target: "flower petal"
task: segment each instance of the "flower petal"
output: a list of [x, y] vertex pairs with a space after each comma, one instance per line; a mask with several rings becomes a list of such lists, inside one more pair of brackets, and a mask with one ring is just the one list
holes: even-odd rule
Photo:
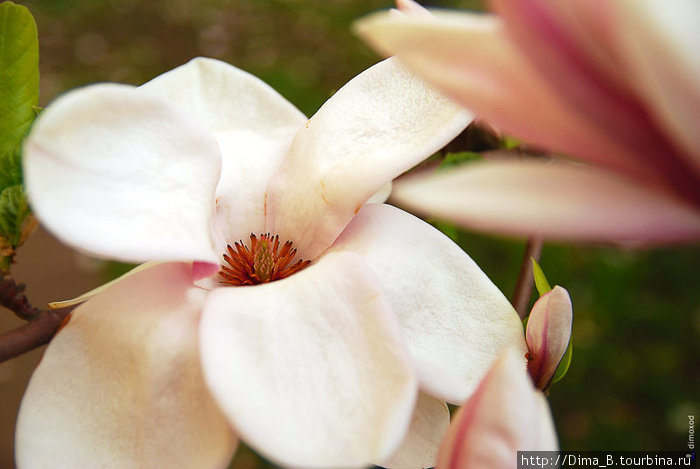
[[674, 242], [700, 238], [700, 212], [675, 197], [648, 187], [641, 187], [613, 173], [577, 165], [529, 160], [508, 160], [474, 163], [460, 168], [432, 175], [420, 176], [395, 183], [392, 195], [394, 201], [420, 213], [450, 220], [461, 225], [485, 230], [518, 235], [540, 236], [552, 239], [568, 240]]
[[517, 351], [509, 349], [499, 357], [474, 394], [457, 413], [440, 448], [437, 469], [456, 468], [463, 469], [475, 467], [487, 469], [498, 469], [517, 466], [517, 451], [557, 451], [556, 436], [550, 413], [542, 395], [534, 389], [525, 371], [525, 358]]
[[566, 350], [570, 340], [573, 318], [571, 301], [568, 292], [560, 286], [555, 286], [554, 289], [541, 296], [534, 305], [528, 320], [526, 334], [526, 341], [531, 358], [528, 363], [528, 369], [537, 388], [542, 390], [546, 389], [558, 366]]
[[411, 425], [407, 434], [398, 450], [394, 452], [390, 458], [380, 463], [382, 467], [393, 469], [421, 469], [435, 466], [439, 445], [450, 423], [450, 413], [446, 404], [423, 393], [419, 393]]
[[[636, 165], [615, 168], [652, 182], [663, 183], [666, 187], [699, 204], [697, 161], [690, 162], [658, 127], [650, 110], [635, 92], [634, 81], [645, 78], [628, 67], [625, 52], [609, 54], [618, 59], [618, 70], [622, 70], [626, 80], [620, 80], [619, 73], [610, 73], [611, 67], [601, 67], [597, 56], [590, 51], [597, 49], [616, 49], [619, 38], [613, 32], [623, 24], [616, 16], [625, 16], [625, 11], [615, 11], [620, 2], [575, 0], [568, 2], [545, 0], [491, 0], [492, 7], [503, 19], [513, 43], [521, 50], [544, 77], [554, 92], [569, 103], [571, 109], [578, 109], [604, 133], [621, 145], [621, 151], [639, 161]], [[610, 41], [600, 43], [582, 42], [570, 23], [583, 23], [590, 36], [602, 37]], [[600, 159], [591, 154], [573, 153], [610, 166], [616, 154], [606, 150]], [[599, 35], [599, 30], [608, 30], [607, 34]], [[592, 145], [598, 146], [598, 140], [592, 140]], [[633, 9], [639, 8], [640, 4], [634, 4]], [[640, 35], [646, 35], [647, 31], [641, 31]]]
[[476, 387], [479, 381], [500, 351], [507, 346], [516, 346], [526, 353], [521, 321], [509, 302], [467, 254], [442, 233], [415, 217], [389, 205], [373, 204], [363, 207], [330, 251], [350, 251], [361, 255], [379, 280], [381, 289], [388, 299], [401, 324], [406, 341], [418, 371], [421, 389], [438, 398], [453, 403], [462, 403]]
[[361, 206], [386, 183], [442, 147], [458, 134], [471, 120], [471, 116], [425, 85], [390, 58], [373, 66], [353, 79], [328, 100], [303, 128], [296, 135], [289, 154], [270, 185], [268, 204], [268, 230], [294, 242], [302, 257], [313, 259], [330, 245]]
[[175, 105], [214, 134], [247, 131], [272, 138], [284, 137], [291, 139], [294, 134], [306, 121], [306, 117], [295, 107], [262, 80], [248, 73], [220, 60], [198, 57], [142, 85], [140, 89], [163, 98]]
[[700, 86], [697, 78], [700, 74], [700, 50], [697, 46], [699, 40], [697, 26], [700, 21], [700, 3], [694, 0], [677, 0], [673, 2], [659, 2], [651, 0], [626, 0], [618, 3], [623, 7], [620, 16], [621, 25], [618, 29], [623, 36], [625, 58], [630, 64], [630, 76], [635, 77], [633, 84], [653, 107], [653, 115], [666, 130], [671, 133], [676, 141], [683, 145], [687, 154], [692, 156], [696, 174], [700, 173], [700, 134], [697, 130], [700, 126]]
[[212, 246], [211, 222], [214, 193], [220, 170], [220, 154], [215, 141], [207, 132], [162, 100], [125, 85], [100, 84], [70, 92], [56, 100], [39, 116], [25, 145], [23, 166], [26, 186], [33, 209], [46, 227], [64, 242], [93, 255], [130, 262], [153, 260], [195, 260], [217, 263], [218, 257]]
[[656, 171], [638, 163], [638, 155], [620, 142], [617, 134], [588, 116], [558, 93], [510, 39], [500, 19], [492, 15], [434, 11], [432, 17], [375, 13], [355, 23], [356, 32], [367, 42], [382, 53], [395, 55], [410, 69], [483, 119], [496, 126], [502, 131], [551, 150], [584, 157], [635, 174], [644, 179], [656, 181], [659, 177]]
[[143, 90], [163, 97], [210, 130], [218, 142], [222, 152], [222, 175], [216, 191], [216, 217], [223, 239], [219, 241], [218, 251], [224, 253], [225, 242], [230, 243], [246, 238], [250, 233], [265, 233], [265, 193], [270, 179], [286, 154], [295, 134], [307, 120], [306, 116], [268, 85], [256, 77], [221, 61], [205, 58], [197, 58], [160, 76], [142, 86]]
[[206, 379], [219, 404], [242, 439], [268, 458], [282, 465], [298, 467], [361, 467], [387, 457], [400, 443], [409, 425], [416, 394], [416, 380], [396, 323], [370, 272], [357, 256], [346, 253], [325, 256], [304, 270], [280, 281], [249, 287], [224, 287], [211, 292], [204, 310], [201, 332], [202, 356]]
[[412, 0], [396, 0], [396, 4], [398, 11], [404, 14], [417, 15], [430, 15], [429, 11], [423, 7], [418, 3]]
[[21, 405], [16, 432], [16, 456], [19, 467], [224, 467], [233, 455], [236, 440], [205, 386], [199, 363], [197, 337], [200, 310], [206, 293], [191, 286], [191, 266], [179, 263], [160, 264], [127, 276], [108, 289], [94, 296], [74, 311], [71, 319], [52, 341], [33, 375]]

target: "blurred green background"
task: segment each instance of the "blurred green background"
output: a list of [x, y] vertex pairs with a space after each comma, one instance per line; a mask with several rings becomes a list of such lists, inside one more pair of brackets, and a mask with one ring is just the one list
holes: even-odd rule
[[[700, 291], [699, 284], [700, 248], [692, 247], [634, 250], [603, 246], [545, 245], [541, 263], [551, 283], [568, 288], [574, 304], [573, 364], [566, 378], [551, 388], [550, 400], [563, 450], [686, 450], [689, 414], [698, 415], [700, 382]], [[39, 27], [42, 106], [67, 89], [97, 81], [111, 81], [140, 84], [199, 55], [219, 58], [261, 77], [309, 116], [346, 81], [380, 59], [349, 32], [352, 21], [369, 12], [393, 6], [386, 0], [228, 0], [191, 1], [187, 0], [36, 0], [15, 2], [29, 7]], [[461, 244], [508, 297], [512, 294], [525, 242], [462, 231], [456, 235]], [[12, 432], [14, 417], [22, 390], [39, 354], [0, 368], [0, 389], [5, 400], [0, 431], [0, 467], [12, 467]], [[30, 246], [19, 255], [17, 269], [28, 273], [36, 264], [49, 281], [61, 262], [30, 253]], [[104, 269], [85, 269], [86, 262], [70, 257], [83, 281], [86, 275], [93, 276], [95, 285], [101, 282]], [[248, 450], [238, 451], [235, 467], [259, 467], [264, 463]], [[431, 1], [432, 6], [479, 9], [479, 1]], [[43, 298], [36, 285], [30, 272], [25, 279], [30, 297]], [[43, 234], [36, 238], [46, 243], [53, 242]], [[62, 292], [63, 299], [75, 293]]]

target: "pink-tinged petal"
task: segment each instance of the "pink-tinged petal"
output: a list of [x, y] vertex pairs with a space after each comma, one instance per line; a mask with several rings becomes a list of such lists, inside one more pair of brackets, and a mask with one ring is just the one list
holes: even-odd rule
[[294, 242], [303, 257], [312, 259], [329, 247], [359, 208], [381, 187], [452, 140], [472, 120], [470, 115], [424, 84], [390, 58], [373, 66], [353, 79], [328, 100], [295, 137], [290, 152], [270, 185], [267, 203], [268, 230]]
[[477, 468], [492, 469], [513, 468], [517, 466], [517, 451], [557, 451], [556, 436], [550, 413], [542, 394], [534, 389], [525, 370], [525, 358], [517, 351], [510, 349], [500, 356], [472, 396], [457, 413], [440, 448], [437, 469], [458, 469]]
[[225, 467], [234, 452], [236, 440], [206, 387], [201, 372], [198, 348], [198, 322], [206, 293], [191, 285], [191, 268], [187, 263], [160, 264], [125, 277], [75, 310], [70, 321], [51, 342], [32, 377], [20, 408], [16, 436], [16, 459], [19, 467]]
[[218, 142], [222, 153], [222, 176], [216, 191], [216, 220], [222, 236], [217, 247], [219, 252], [224, 253], [225, 244], [244, 239], [251, 233], [265, 232], [265, 193], [272, 175], [286, 154], [296, 132], [306, 123], [307, 119], [302, 113], [263, 81], [250, 74], [218, 60], [203, 58], [197, 58], [152, 80], [141, 87], [144, 91], [163, 97], [210, 130]]
[[381, 291], [385, 294], [401, 324], [406, 342], [418, 372], [421, 389], [437, 398], [453, 403], [462, 403], [474, 389], [500, 351], [509, 346], [519, 347], [524, 356], [526, 351], [521, 321], [509, 302], [467, 254], [443, 234], [418, 218], [389, 205], [372, 204], [364, 206], [332, 247], [332, 251], [350, 251], [361, 255], [377, 277]]
[[435, 466], [440, 443], [450, 423], [450, 413], [446, 404], [423, 393], [419, 393], [410, 428], [400, 447], [392, 455], [389, 459], [379, 463], [380, 466], [390, 469], [421, 469]]
[[429, 16], [430, 14], [428, 10], [427, 10], [418, 3], [412, 0], [396, 0], [396, 5], [398, 9], [401, 13], [406, 14], [413, 16]]
[[502, 131], [551, 150], [587, 158], [636, 175], [643, 179], [655, 181], [660, 177], [655, 170], [639, 163], [638, 154], [619, 141], [618, 135], [560, 96], [548, 81], [510, 40], [500, 19], [491, 15], [436, 11], [432, 18], [380, 13], [371, 15], [355, 24], [355, 30], [361, 37], [381, 53], [395, 55], [414, 72], [470, 110]]
[[570, 340], [573, 317], [572, 305], [568, 292], [560, 286], [555, 286], [552, 290], [539, 298], [533, 307], [528, 320], [526, 334], [526, 341], [530, 356], [528, 363], [528, 370], [537, 388], [543, 390], [548, 386], [566, 350]]
[[541, 236], [549, 239], [599, 241], [675, 242], [700, 238], [700, 211], [669, 194], [636, 184], [613, 173], [578, 165], [530, 160], [507, 160], [475, 163], [452, 170], [403, 180], [395, 183], [392, 195], [394, 201], [410, 209], [426, 215], [447, 219], [466, 227], [523, 236]]
[[618, 29], [623, 37], [625, 58], [630, 64], [630, 76], [635, 77], [632, 83], [652, 107], [653, 115], [658, 121], [684, 149], [691, 159], [697, 175], [700, 179], [700, 83], [698, 79], [700, 75], [700, 38], [697, 27], [700, 22], [700, 3], [694, 0], [678, 0], [671, 2], [660, 2], [652, 0], [626, 0], [619, 2], [623, 8], [619, 18], [621, 25]]
[[263, 455], [279, 464], [296, 467], [362, 467], [387, 457], [397, 448], [409, 426], [417, 391], [416, 379], [397, 324], [371, 273], [357, 256], [345, 253], [323, 256], [318, 262], [283, 280], [251, 287], [223, 287], [211, 292], [204, 310], [201, 331], [202, 360], [209, 387], [240, 437]]
[[[616, 43], [583, 45], [569, 27], [569, 21], [581, 22], [582, 18], [575, 14], [579, 9], [588, 10], [589, 14], [583, 18], [614, 31], [620, 25], [616, 9], [609, 5], [597, 12], [597, 18], [609, 17], [607, 21], [595, 20], [590, 7], [582, 9], [583, 0], [568, 2], [554, 2], [550, 0], [491, 0], [494, 9], [504, 21], [509, 37], [545, 78], [554, 92], [568, 103], [572, 109], [578, 109], [609, 138], [622, 146], [623, 154], [637, 159], [637, 165], [621, 167], [612, 159], [619, 155], [607, 150], [599, 155], [577, 150], [567, 152], [614, 168], [649, 181], [663, 182], [667, 188], [700, 205], [700, 194], [697, 190], [698, 180], [697, 165], [689, 161], [657, 126], [653, 113], [635, 93], [629, 77], [639, 78], [623, 60], [620, 66], [628, 80], [621, 82], [618, 76], [610, 76], [608, 68], [601, 68], [598, 61], [591, 56], [590, 50], [596, 48], [615, 48]], [[562, 15], [562, 10], [568, 10], [564, 5], [569, 6], [570, 14]], [[602, 0], [596, 0], [594, 4], [603, 4]], [[592, 145], [598, 145], [598, 140], [593, 140]]]
[[26, 188], [33, 210], [45, 226], [61, 240], [80, 250], [96, 256], [131, 262], [154, 260], [194, 260], [217, 263], [219, 258], [212, 246], [212, 218], [215, 190], [220, 170], [220, 154], [216, 142], [207, 132], [166, 102], [125, 85], [100, 84], [70, 92], [53, 102], [38, 118], [25, 144], [23, 165]]

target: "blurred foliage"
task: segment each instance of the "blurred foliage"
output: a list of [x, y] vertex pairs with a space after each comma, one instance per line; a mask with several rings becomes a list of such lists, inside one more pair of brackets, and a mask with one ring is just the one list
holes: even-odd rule
[[36, 116], [39, 88], [38, 44], [37, 27], [31, 14], [27, 8], [8, 1], [0, 4], [0, 273], [5, 274], [9, 272], [16, 250], [31, 232], [34, 226], [23, 190], [20, 157], [22, 142]]
[[[550, 281], [568, 288], [574, 305], [574, 360], [566, 378], [550, 388], [550, 401], [563, 448], [574, 450], [624, 449], [629, 450], [686, 449], [689, 414], [698, 415], [700, 312], [700, 296], [698, 286], [699, 247], [682, 247], [640, 250], [602, 246], [547, 245], [540, 262]], [[154, 2], [143, 0], [34, 0], [17, 2], [29, 6], [39, 25], [43, 104], [70, 88], [96, 81], [115, 81], [139, 84], [198, 55], [216, 57], [258, 75], [309, 116], [348, 79], [380, 59], [349, 32], [352, 20], [375, 10], [393, 6], [387, 0], [238, 0], [169, 0]], [[444, 223], [437, 223], [470, 254], [508, 297], [512, 293], [524, 250], [524, 241], [497, 238], [460, 230]], [[264, 467], [265, 463], [245, 448], [237, 453], [235, 467]], [[480, 2], [429, 2], [444, 7], [479, 8]]]

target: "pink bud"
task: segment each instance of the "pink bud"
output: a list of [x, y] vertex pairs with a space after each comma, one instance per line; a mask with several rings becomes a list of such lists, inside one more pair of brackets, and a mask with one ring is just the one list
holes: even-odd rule
[[563, 356], [570, 341], [573, 317], [571, 301], [567, 290], [559, 286], [555, 286], [551, 291], [541, 296], [533, 307], [527, 324], [526, 341], [530, 353], [528, 367], [531, 376], [537, 388], [543, 390], [547, 388]]

